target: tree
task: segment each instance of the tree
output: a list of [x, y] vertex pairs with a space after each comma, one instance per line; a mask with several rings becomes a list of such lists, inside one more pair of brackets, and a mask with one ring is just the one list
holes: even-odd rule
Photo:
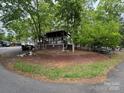
[[5, 36], [5, 40], [12, 42], [14, 41], [15, 37], [13, 34], [14, 34], [13, 31], [9, 31], [6, 37]]
[[3, 15], [1, 19], [4, 23], [5, 24], [11, 23], [11, 22], [19, 19], [26, 20], [28, 19], [29, 24], [32, 26], [32, 33], [36, 33], [31, 35], [35, 35], [34, 38], [40, 41], [41, 37], [41, 35], [43, 35], [46, 30], [50, 30], [50, 26], [52, 15], [50, 14], [52, 14], [50, 10], [50, 6], [52, 5], [52, 0], [1, 0], [0, 3], [0, 7], [1, 5], [0, 9], [3, 11]]
[[0, 40], [4, 40], [5, 38], [5, 34], [3, 30], [1, 28], [0, 31]]
[[14, 21], [13, 21], [10, 23], [6, 25], [6, 28], [10, 29], [9, 30], [8, 39], [12, 39], [13, 36], [14, 38], [14, 35], [12, 33], [13, 30], [15, 32], [15, 37], [18, 42], [25, 41], [26, 41], [28, 37], [30, 37], [31, 34], [30, 27], [26, 21], [20, 20], [16, 20]]
[[4, 40], [5, 38], [5, 37], [4, 33], [0, 33], [0, 40]]
[[[99, 4], [97, 8], [98, 9], [89, 8], [85, 10], [86, 12], [85, 11], [85, 16], [82, 17], [81, 28], [79, 32], [75, 34], [75, 39], [77, 44], [88, 45], [90, 47], [94, 46], [105, 47], [115, 48], [116, 47], [119, 45], [122, 38], [121, 34], [119, 33], [120, 27], [120, 20], [119, 22], [120, 15], [122, 12], [122, 10], [123, 6], [120, 6], [121, 2], [122, 1], [116, 0], [109, 1], [107, 0], [102, 0]], [[115, 9], [116, 8], [118, 9]]]
[[[111, 38], [113, 31], [117, 30], [116, 31], [116, 36], [118, 33], [118, 36], [117, 36], [118, 40], [115, 41], [117, 43], [115, 47], [114, 45], [115, 48], [117, 46], [117, 44], [118, 44], [119, 46], [121, 39], [120, 41], [120, 38], [118, 38], [119, 36], [119, 34], [121, 34], [120, 32], [121, 27], [121, 23], [120, 19], [121, 15], [124, 11], [124, 4], [123, 0], [101, 0], [99, 4], [96, 13], [97, 11], [96, 15], [97, 13], [96, 18], [98, 20], [100, 20], [104, 23], [108, 25], [106, 27], [111, 31], [107, 34], [110, 35]], [[113, 43], [114, 41], [114, 37], [115, 34], [113, 34]], [[110, 42], [112, 42], [111, 40], [110, 38]], [[111, 35], [109, 34], [110, 32], [111, 34]], [[121, 37], [122, 40], [122, 34]], [[111, 45], [112, 47], [112, 44]]]
[[[107, 23], [103, 23], [99, 21], [97, 22], [94, 23], [96, 24], [87, 24], [83, 25], [83, 28], [81, 32], [78, 36], [80, 36], [79, 40], [78, 40], [81, 44], [90, 46], [90, 47], [94, 46], [105, 47], [115, 48], [116, 47], [120, 44], [121, 36], [119, 32], [119, 24], [114, 21], [109, 22]], [[84, 36], [79, 35], [81, 34]], [[88, 28], [89, 27], [91, 28]]]
[[73, 42], [72, 47], [73, 45], [73, 51], [74, 53], [74, 42], [75, 44], [74, 39], [73, 37], [75, 36], [75, 33], [78, 33], [78, 30], [80, 26], [81, 22], [81, 18], [82, 10], [84, 7], [83, 8], [84, 2], [84, 0], [58, 0], [59, 6], [59, 14], [62, 21], [63, 21], [65, 30], [71, 34], [72, 44]]
[[115, 47], [119, 44], [121, 36], [119, 32], [120, 30], [121, 24], [119, 20], [120, 16], [123, 12], [124, 8], [124, 4], [123, 0], [99, 0], [100, 1], [97, 6], [96, 5], [94, 9], [94, 4], [97, 0], [55, 0], [55, 2], [52, 1], [54, 0], [1, 0], [0, 3], [0, 10], [2, 10], [2, 17], [0, 18], [4, 23], [9, 28], [16, 31], [18, 38], [25, 37], [24, 34], [28, 37], [27, 32], [31, 32], [31, 36], [37, 41], [41, 41], [41, 36], [48, 31], [52, 29], [63, 29], [69, 33], [70, 33], [71, 38], [73, 47], [73, 53], [74, 51], [74, 45], [77, 44], [89, 45], [90, 46], [96, 45], [110, 47]]

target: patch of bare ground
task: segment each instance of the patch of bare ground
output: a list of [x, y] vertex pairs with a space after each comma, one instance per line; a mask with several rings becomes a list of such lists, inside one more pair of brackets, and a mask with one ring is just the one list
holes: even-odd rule
[[67, 52], [53, 51], [40, 51], [42, 52], [37, 52], [35, 56], [29, 56], [21, 58], [22, 59], [18, 58], [21, 60], [23, 60], [30, 63], [36, 64], [40, 64], [50, 66], [58, 67], [62, 67], [70, 65], [82, 64], [93, 63], [91, 62], [102, 61], [108, 59], [109, 59], [109, 57], [105, 55], [92, 52], [80, 51], [75, 51], [75, 53], [69, 52], [71, 51]]

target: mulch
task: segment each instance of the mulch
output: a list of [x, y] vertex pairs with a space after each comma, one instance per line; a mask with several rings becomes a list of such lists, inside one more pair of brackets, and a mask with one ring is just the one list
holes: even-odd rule
[[44, 53], [38, 54], [36, 52], [36, 55], [30, 56], [21, 57], [13, 58], [0, 58], [0, 63], [4, 66], [9, 70], [13, 72], [15, 72], [21, 75], [23, 75], [27, 77], [30, 77], [34, 79], [43, 81], [59, 83], [84, 83], [93, 84], [100, 83], [106, 80], [106, 77], [104, 76], [97, 77], [89, 79], [76, 79], [70, 80], [72, 79], [67, 80], [63, 79], [65, 80], [61, 79], [56, 81], [49, 80], [45, 78], [45, 79], [41, 76], [31, 76], [33, 75], [28, 73], [26, 74], [27, 73], [22, 73], [17, 71], [13, 68], [11, 67], [11, 63], [16, 62], [17, 59], [24, 60], [22, 61], [27, 62], [35, 64], [41, 64], [49, 66], [62, 67], [70, 65], [81, 64], [86, 64], [91, 62], [95, 62], [97, 61], [99, 62], [104, 60], [109, 59], [109, 57], [105, 55], [92, 52], [77, 52], [73, 54], [71, 53], [59, 53], [59, 54], [55, 52], [54, 53], [49, 51], [47, 54], [46, 51]]
[[86, 54], [80, 53], [79, 54], [77, 53], [69, 55], [71, 54], [66, 55], [68, 54], [63, 54], [59, 55], [61, 54], [56, 54], [54, 53], [53, 55], [52, 51], [50, 54], [50, 51], [47, 55], [47, 53], [43, 54], [44, 53], [32, 56], [26, 56], [20, 59], [30, 63], [38, 64], [42, 64], [54, 66], [61, 67], [68, 65], [69, 65], [73, 64], [71, 65], [80, 64], [85, 64], [91, 62], [97, 62], [97, 61], [99, 62], [104, 60], [109, 59], [109, 57], [105, 55], [91, 52], [85, 53]]

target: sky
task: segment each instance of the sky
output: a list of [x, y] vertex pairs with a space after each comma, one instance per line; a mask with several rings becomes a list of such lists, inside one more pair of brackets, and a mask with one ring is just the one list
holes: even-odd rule
[[[0, 30], [2, 27], [2, 22], [0, 22]], [[0, 16], [2, 16], [2, 11], [0, 11]]]
[[[2, 22], [0, 22], [0, 29], [2, 26]], [[2, 16], [2, 11], [0, 11], [0, 16]]]
[[[5, 33], [6, 36], [8, 33], [6, 29], [4, 27], [3, 29], [3, 24], [0, 20], [0, 29], [4, 31]], [[2, 16], [2, 11], [0, 11], [0, 16]]]
[[96, 0], [98, 1], [94, 3], [94, 7], [97, 8], [98, 4], [99, 4], [100, 0]]

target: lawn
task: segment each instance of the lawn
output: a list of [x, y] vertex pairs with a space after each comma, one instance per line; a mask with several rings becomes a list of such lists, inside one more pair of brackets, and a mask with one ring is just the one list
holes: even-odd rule
[[[102, 77], [105, 80], [108, 73], [111, 70], [117, 65], [124, 60], [123, 55], [124, 57], [124, 53], [122, 52], [118, 52], [120, 53], [114, 54], [110, 59], [109, 57], [107, 58], [103, 56], [104, 60], [101, 57], [102, 57], [100, 53], [100, 59], [99, 57], [93, 56], [93, 60], [91, 62], [92, 56], [91, 58], [91, 54], [89, 57], [87, 57], [87, 59], [91, 59], [90, 60], [91, 61], [85, 59], [86, 57], [83, 58], [85, 55], [79, 57], [79, 58], [81, 57], [82, 59], [78, 60], [79, 61], [88, 61], [90, 62], [78, 62], [77, 63], [77, 59], [75, 60], [73, 60], [75, 62], [71, 62], [72, 60], [68, 59], [66, 62], [62, 62], [67, 59], [64, 59], [61, 63], [61, 60], [54, 60], [57, 62], [50, 62], [51, 56], [49, 59], [49, 61], [48, 61], [46, 56], [40, 59], [38, 56], [38, 60], [36, 56], [33, 59], [33, 60], [29, 58], [33, 58], [32, 57], [16, 58], [10, 62], [7, 62], [7, 68], [20, 74], [26, 76], [36, 79], [41, 80], [45, 80], [55, 82], [68, 82], [69, 80], [69, 83], [74, 81], [80, 82], [80, 80], [84, 80], [83, 82], [87, 81], [85, 80], [88, 80], [88, 83], [91, 83], [93, 80], [94, 84], [95, 82], [100, 83], [98, 82], [103, 82]], [[95, 58], [94, 57], [99, 60], [94, 60]], [[53, 61], [53, 56], [51, 61]], [[30, 60], [25, 59], [27, 58], [30, 59]], [[34, 61], [36, 58], [36, 62]], [[58, 66], [61, 65], [63, 66]], [[87, 52], [86, 54], [87, 56]], [[41, 60], [41, 64], [40, 62]], [[46, 62], [43, 62], [44, 61]], [[64, 64], [66, 65], [63, 65]]]
[[88, 79], [102, 76], [106, 76], [108, 72], [118, 64], [120, 63], [123, 58], [124, 53], [120, 53], [118, 54], [113, 56], [109, 59], [102, 61], [97, 61], [85, 64], [69, 65], [62, 67], [46, 66], [46, 65], [29, 63], [25, 61], [19, 60], [15, 60], [17, 61], [13, 64], [13, 68], [18, 71], [20, 71], [24, 73], [27, 73], [37, 76], [37, 75], [42, 77], [42, 76], [47, 78], [48, 79], [52, 80], [67, 79]]
[[54, 67], [47, 67], [40, 65], [32, 64], [18, 61], [14, 64], [14, 68], [17, 70], [24, 72], [26, 72], [37, 75], [37, 74], [43, 76], [47, 77], [49, 79], [53, 79], [68, 78], [92, 78], [97, 76], [104, 75], [107, 70], [113, 65], [116, 63], [114, 61], [113, 64], [111, 62], [97, 63], [86, 64], [82, 65], [82, 64], [80, 65], [68, 66], [60, 68]]

